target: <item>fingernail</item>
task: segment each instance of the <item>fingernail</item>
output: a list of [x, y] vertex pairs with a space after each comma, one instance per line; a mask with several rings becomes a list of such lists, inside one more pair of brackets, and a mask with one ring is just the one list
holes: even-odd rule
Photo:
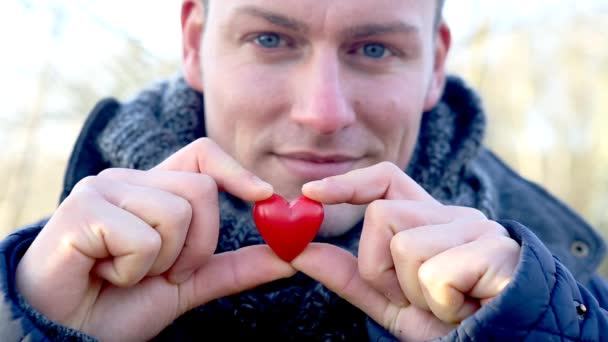
[[256, 176], [252, 176], [252, 180], [255, 184], [257, 186], [261, 188], [263, 188], [270, 193], [273, 193], [274, 191], [273, 187], [272, 185]]
[[307, 183], [303, 185], [302, 189], [303, 193], [305, 191], [313, 191], [311, 192], [317, 191], [322, 189], [325, 183], [325, 181], [323, 180], [319, 180], [315, 181], [312, 181]]
[[178, 273], [172, 274], [169, 278], [170, 281], [175, 284], [180, 284], [184, 282], [189, 279], [192, 275], [192, 271], [188, 270], [185, 270]]
[[260, 178], [254, 175], [250, 175], [250, 177], [251, 181], [257, 185], [262, 186], [266, 186], [270, 185], [268, 183], [264, 181]]

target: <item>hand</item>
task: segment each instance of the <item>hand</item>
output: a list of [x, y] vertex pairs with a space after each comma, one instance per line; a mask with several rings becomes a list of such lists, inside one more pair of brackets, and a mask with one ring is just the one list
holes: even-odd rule
[[359, 308], [397, 337], [405, 341], [427, 340], [447, 335], [458, 324], [500, 293], [510, 282], [519, 258], [520, 247], [498, 223], [489, 220], [480, 212], [475, 209], [442, 205], [392, 163], [382, 163], [374, 166], [307, 184], [303, 188], [303, 193], [308, 197], [326, 204], [350, 203], [355, 204], [369, 204], [365, 214], [358, 259], [338, 247], [326, 244], [312, 244], [292, 262], [293, 266], [317, 280]]
[[97, 176], [83, 179], [60, 206], [23, 257], [17, 269], [17, 289], [31, 305], [50, 319], [105, 341], [147, 340], [155, 336], [175, 319], [190, 309], [220, 297], [239, 292], [279, 278], [288, 277], [296, 273], [293, 268], [276, 257], [267, 246], [251, 246], [236, 251], [214, 255], [219, 232], [218, 191], [225, 190], [245, 200], [256, 201], [270, 197], [273, 192], [272, 186], [257, 179], [208, 139], [202, 139], [184, 148], [150, 171], [109, 169]]

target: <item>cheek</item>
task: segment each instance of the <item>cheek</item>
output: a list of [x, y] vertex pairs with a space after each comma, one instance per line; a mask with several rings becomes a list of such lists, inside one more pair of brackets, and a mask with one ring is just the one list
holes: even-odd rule
[[208, 136], [218, 143], [225, 151], [229, 153], [242, 163], [249, 164], [256, 156], [256, 148], [264, 143], [260, 143], [271, 130], [284, 107], [285, 100], [287, 96], [283, 79], [278, 73], [274, 78], [269, 70], [251, 65], [239, 65], [224, 59], [224, 64], [220, 66], [216, 64], [215, 70], [220, 70], [224, 72], [205, 71], [205, 89], [206, 125]]
[[418, 137], [421, 115], [421, 110], [419, 106], [412, 106], [408, 103], [402, 103], [405, 101], [393, 101], [386, 105], [387, 110], [385, 112], [388, 117], [384, 120], [378, 120], [381, 126], [377, 127], [378, 132], [382, 132], [382, 137], [385, 144], [387, 153], [386, 159], [391, 161], [403, 168], [408, 164], [414, 147]]
[[383, 159], [393, 162], [402, 167], [406, 166], [409, 161], [417, 139], [423, 110], [425, 93], [420, 86], [416, 87], [408, 86], [402, 82], [387, 82], [386, 87], [376, 87], [368, 89], [365, 101], [357, 101], [358, 109], [363, 124], [383, 143], [384, 149]]

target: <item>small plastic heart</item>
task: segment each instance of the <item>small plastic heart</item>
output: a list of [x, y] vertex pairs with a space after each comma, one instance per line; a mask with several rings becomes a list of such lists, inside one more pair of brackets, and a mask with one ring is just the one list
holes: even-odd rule
[[318, 231], [323, 220], [324, 212], [322, 204], [306, 197], [302, 196], [289, 203], [282, 197], [276, 194], [268, 199], [255, 203], [253, 210], [253, 217], [258, 230], [265, 241], [280, 258], [288, 262], [292, 261], [295, 257], [299, 255], [314, 238]]

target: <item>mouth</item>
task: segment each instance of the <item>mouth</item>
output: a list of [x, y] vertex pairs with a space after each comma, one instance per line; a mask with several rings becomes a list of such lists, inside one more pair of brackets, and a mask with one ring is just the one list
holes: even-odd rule
[[322, 154], [307, 152], [295, 152], [293, 153], [279, 153], [274, 155], [278, 160], [282, 167], [286, 169], [288, 173], [293, 175], [304, 181], [310, 181], [317, 180], [332, 176], [344, 174], [354, 169], [355, 164], [362, 158], [345, 154]]

